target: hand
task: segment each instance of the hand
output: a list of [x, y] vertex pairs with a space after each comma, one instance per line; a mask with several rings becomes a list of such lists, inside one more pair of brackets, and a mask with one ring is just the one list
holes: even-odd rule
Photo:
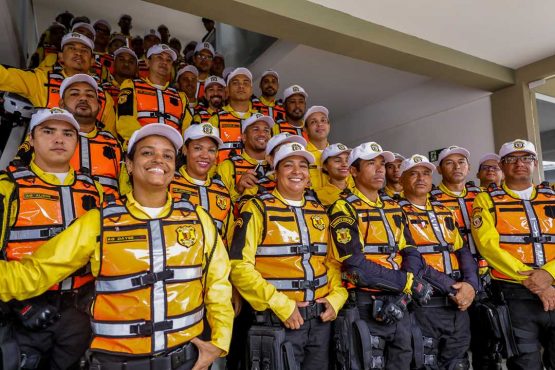
[[298, 309], [298, 307], [304, 307], [308, 306], [308, 302], [296, 302], [296, 305], [294, 310], [290, 317], [284, 322], [285, 327], [292, 330], [298, 330], [304, 323], [304, 321]]
[[26, 328], [33, 331], [38, 330], [42, 330], [50, 326], [60, 318], [58, 311], [54, 306], [44, 303], [27, 303], [22, 306], [17, 308], [16, 313], [22, 325]]
[[533, 293], [537, 294], [551, 286], [554, 280], [552, 276], [546, 271], [542, 269], [537, 269], [535, 270], [519, 271], [519, 274], [524, 275], [529, 277], [525, 280], [521, 283]]
[[250, 188], [256, 186], [258, 182], [255, 171], [253, 170], [247, 170], [245, 174], [242, 175], [237, 183], [236, 188], [236, 189], [239, 194], [243, 194], [244, 191], [248, 188]]
[[239, 314], [241, 310], [242, 306], [242, 298], [238, 291], [233, 286], [232, 289], [232, 295], [231, 299], [234, 312], [236, 318]]
[[206, 341], [201, 340], [198, 338], [193, 338], [191, 341], [197, 348], [199, 352], [198, 358], [192, 370], [207, 370], [217, 358], [221, 355], [223, 351], [211, 343]]
[[411, 288], [411, 294], [413, 299], [417, 304], [422, 305], [426, 303], [430, 300], [433, 290], [432, 285], [427, 282], [421, 279], [415, 275], [413, 278], [413, 282]]
[[539, 293], [538, 295], [542, 302], [544, 307], [544, 311], [546, 312], [551, 311], [555, 309], [555, 288], [554, 288], [550, 286], [546, 289], [540, 292]]
[[465, 311], [472, 303], [474, 299], [475, 295], [475, 291], [473, 287], [469, 283], [463, 282], [457, 282], [451, 286], [457, 291], [455, 295], [451, 297], [461, 311]]
[[318, 303], [324, 304], [325, 308], [325, 311], [320, 314], [320, 319], [321, 317], [322, 322], [332, 321], [336, 319], [337, 314], [332, 306], [329, 302], [327, 298], [320, 298], [315, 301]]
[[377, 321], [382, 322], [388, 325], [392, 324], [399, 321], [404, 317], [404, 313], [407, 311], [407, 307], [411, 300], [410, 296], [406, 294], [400, 294], [402, 295], [390, 297], [384, 302], [382, 307], [378, 309], [378, 311], [372, 314]]

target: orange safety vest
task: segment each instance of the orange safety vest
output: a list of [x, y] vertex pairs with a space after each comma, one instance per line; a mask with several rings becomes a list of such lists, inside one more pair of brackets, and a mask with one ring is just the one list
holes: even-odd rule
[[285, 120], [285, 109], [282, 104], [281, 100], [276, 101], [274, 106], [269, 106], [265, 104], [257, 97], [253, 97], [251, 100], [253, 109], [257, 110], [260, 113], [273, 118], [276, 123], [279, 120]]
[[118, 181], [120, 170], [120, 163], [122, 159], [122, 153], [117, 140], [113, 135], [105, 131], [98, 131], [94, 138], [88, 138], [83, 134], [79, 136], [79, 141], [75, 152], [70, 161], [71, 166], [81, 173], [88, 174], [101, 184], [109, 193], [118, 194]]
[[454, 197], [447, 194], [438, 188], [432, 190], [430, 193], [435, 199], [453, 212], [456, 218], [460, 234], [476, 260], [480, 268], [488, 266], [487, 261], [481, 257], [471, 234], [472, 222], [472, 208], [475, 197], [481, 192], [480, 188], [475, 186], [471, 181], [465, 185], [466, 189], [466, 197]]
[[114, 101], [117, 102], [118, 100], [119, 95], [120, 91], [120, 87], [119, 86], [115, 86], [112, 82], [108, 81], [101, 85], [103, 90], [107, 93], [111, 95]]
[[149, 75], [149, 68], [146, 62], [146, 60], [141, 58], [141, 59], [138, 60], [138, 75], [140, 79], [146, 79]]
[[406, 216], [409, 229], [415, 245], [420, 253], [424, 258], [427, 264], [439, 271], [449, 275], [456, 280], [460, 277], [459, 265], [457, 257], [454, 252], [454, 245], [458, 231], [455, 222], [453, 214], [447, 207], [436, 201], [431, 201], [432, 210], [422, 210], [414, 206], [407, 199], [401, 199], [398, 203]]
[[194, 109], [194, 116], [198, 115], [200, 118], [200, 123], [208, 122], [210, 118], [214, 115], [218, 114], [218, 112], [210, 113], [208, 110], [208, 108], [201, 104], [198, 104]]
[[[540, 185], [536, 189], [536, 195], [534, 199], [528, 200], [514, 198], [501, 188], [489, 189], [489, 194], [492, 201], [496, 219], [495, 227], [499, 234], [499, 246], [521, 262], [533, 268], [540, 268], [555, 258], [555, 193], [551, 188]], [[492, 268], [491, 272], [492, 276], [501, 279], [512, 280], [511, 278]]]
[[224, 144], [219, 147], [218, 160], [220, 162], [230, 157], [232, 153], [236, 155], [241, 155], [243, 146], [241, 139], [241, 119], [236, 117], [232, 114], [224, 110], [218, 113], [218, 127], [221, 139], [223, 140]]
[[[59, 106], [60, 94], [60, 88], [62, 83], [65, 78], [62, 73], [62, 68], [59, 66], [55, 66], [51, 72], [48, 72], [47, 79], [47, 97], [46, 108], [51, 108]], [[98, 92], [98, 98], [100, 102], [100, 109], [97, 116], [97, 121], [102, 122], [102, 118], [104, 111], [106, 107], [106, 96], [104, 91], [99, 85]]]
[[160, 123], [169, 125], [181, 132], [182, 122], [185, 110], [182, 99], [178, 92], [174, 88], [168, 87], [164, 90], [157, 89], [141, 79], [134, 79], [134, 85], [135, 97], [137, 104], [137, 121], [143, 126], [153, 123]]
[[304, 137], [308, 142], [308, 136], [304, 129], [304, 125], [303, 127], [297, 127], [292, 125], [284, 118], [285, 119], [278, 120], [276, 123], [279, 129], [279, 133], [286, 132], [287, 132], [294, 135], [298, 135]]
[[199, 205], [209, 213], [212, 217], [221, 236], [226, 231], [223, 229], [224, 224], [227, 219], [232, 206], [231, 198], [227, 189], [223, 182], [216, 176], [211, 179], [209, 186], [197, 185], [190, 182], [184, 177], [177, 173], [170, 185], [170, 192], [175, 199], [181, 199], [185, 195], [188, 201], [195, 205]]
[[255, 170], [258, 181], [259, 179], [258, 188], [258, 193], [269, 192], [273, 190], [276, 185], [275, 181], [268, 178], [267, 175], [271, 170], [270, 164], [265, 165], [255, 164], [250, 163], [243, 157], [239, 155], [234, 155], [229, 158], [232, 162], [234, 167], [234, 171], [235, 183], [237, 184], [242, 176], [249, 170]]
[[305, 205], [301, 207], [288, 206], [269, 192], [258, 196], [263, 206], [262, 212], [264, 219], [264, 229], [262, 233], [262, 242], [257, 248], [255, 259], [255, 267], [264, 279], [290, 298], [296, 301], [311, 301], [328, 295], [328, 283], [327, 268], [325, 264], [329, 234], [328, 228], [329, 220], [324, 208], [311, 193], [305, 193]]
[[133, 216], [121, 200], [105, 202], [101, 212], [102, 230], [100, 244], [100, 269], [95, 284], [95, 298], [92, 310], [92, 325], [93, 337], [90, 350], [115, 354], [152, 355], [176, 348], [203, 333], [204, 306], [203, 301], [204, 290], [202, 281], [205, 241], [201, 223], [193, 205], [188, 201], [173, 202], [170, 214], [164, 218], [142, 220]]
[[199, 80], [197, 81], [196, 98], [197, 100], [201, 100], [204, 97], [205, 93], [205, 81], [201, 81]]
[[[52, 185], [45, 182], [27, 167], [14, 168], [10, 167], [7, 172], [9, 177], [13, 180], [15, 185], [14, 196], [17, 203], [17, 214], [15, 223], [8, 232], [4, 251], [7, 260], [19, 260], [28, 255], [32, 255], [41, 245], [67, 228], [71, 222], [91, 209], [99, 207], [100, 197], [92, 179], [88, 176], [81, 174], [76, 174], [74, 183], [70, 185]], [[76, 289], [93, 280], [90, 269], [84, 269], [77, 272], [49, 289], [52, 290], [68, 291]]]

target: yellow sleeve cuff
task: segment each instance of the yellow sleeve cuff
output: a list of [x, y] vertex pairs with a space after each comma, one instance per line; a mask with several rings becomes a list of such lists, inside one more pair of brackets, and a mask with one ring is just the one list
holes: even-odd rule
[[413, 283], [414, 277], [413, 273], [409, 272], [407, 272], [406, 282], [403, 292], [407, 294], [411, 294], [411, 288]]

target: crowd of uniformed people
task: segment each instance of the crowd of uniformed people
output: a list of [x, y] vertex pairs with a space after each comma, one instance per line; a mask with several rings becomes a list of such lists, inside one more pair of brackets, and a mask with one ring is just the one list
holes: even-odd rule
[[[332, 125], [328, 108], [308, 104], [309, 94], [299, 85], [287, 86], [280, 95], [279, 74], [269, 69], [260, 76], [260, 95], [254, 95], [253, 74], [245, 67], [224, 70], [223, 58], [208, 41], [185, 47], [186, 55], [164, 26], [133, 39], [131, 16], [122, 16], [116, 33], [105, 19], [93, 22], [63, 13], [45, 34], [28, 70], [0, 65], [0, 90], [25, 96], [37, 110], [30, 120], [28, 133], [15, 158], [0, 176], [0, 232], [3, 260], [0, 264], [0, 363], [3, 369], [207, 369], [215, 362], [230, 369], [470, 369], [500, 369], [504, 361], [509, 369], [555, 369], [555, 244], [555, 194], [549, 184], [534, 185], [531, 178], [538, 165], [534, 144], [520, 139], [505, 143], [498, 153], [471, 153], [481, 157], [476, 175], [480, 184], [471, 183], [470, 153], [460, 145], [443, 149], [435, 166], [424, 155], [391, 153], [373, 141], [352, 148], [327, 141]], [[431, 184], [435, 171], [442, 177], [438, 185]]]

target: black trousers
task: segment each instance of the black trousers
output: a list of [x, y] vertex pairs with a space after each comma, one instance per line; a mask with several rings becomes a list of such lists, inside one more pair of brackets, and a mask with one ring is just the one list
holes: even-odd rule
[[296, 330], [286, 329], [286, 340], [292, 344], [294, 352], [295, 359], [301, 370], [323, 370], [328, 369], [329, 363], [329, 346], [331, 338], [331, 322], [323, 322], [318, 318], [314, 318], [304, 322], [300, 329]]
[[232, 337], [228, 354], [226, 357], [226, 366], [227, 370], [245, 370], [248, 368], [246, 363], [247, 345], [248, 332], [253, 323], [254, 317], [254, 313], [252, 308], [242, 297], [242, 308], [238, 316], [234, 319]]
[[65, 307], [60, 310], [61, 318], [51, 326], [43, 330], [37, 331], [31, 331], [16, 323], [14, 329], [14, 334], [19, 346], [22, 354], [37, 354], [42, 357], [40, 369], [50, 369], [54, 370], [73, 369], [78, 369], [80, 360], [90, 344], [91, 336], [90, 318], [87, 314], [73, 307]]
[[365, 321], [372, 336], [377, 336], [385, 340], [384, 356], [385, 362], [385, 369], [389, 369], [393, 370], [400, 369], [410, 369], [411, 362], [413, 354], [411, 339], [411, 320], [409, 312], [405, 312], [403, 319], [391, 325], [387, 325], [377, 321], [372, 316], [370, 310], [370, 306], [367, 305], [363, 306], [359, 306], [359, 314], [361, 319]]
[[[110, 368], [120, 367], [121, 370], [128, 369], [133, 370], [150, 369], [150, 364], [144, 364], [141, 366], [136, 365], [136, 362], [143, 360], [147, 360], [152, 357], [145, 357], [137, 356], [133, 357], [125, 356], [112, 355], [101, 353], [93, 353], [91, 356], [91, 364], [94, 366], [102, 365], [106, 366], [110, 366]], [[195, 364], [198, 359], [198, 351], [196, 357], [185, 362], [181, 365], [177, 367], [173, 368], [164, 368], [164, 370], [189, 370], [193, 368]], [[118, 366], [114, 364], [120, 364]]]
[[470, 325], [468, 313], [458, 310], [455, 306], [439, 307], [421, 307], [415, 306], [413, 310], [414, 317], [417, 324], [421, 329], [423, 336], [434, 338], [436, 345], [433, 349], [431, 354], [435, 354], [437, 359], [437, 367], [430, 367], [440, 369], [448, 369], [452, 362], [467, 358], [467, 354], [470, 344]]
[[484, 332], [484, 325], [487, 325], [480, 316], [475, 304], [472, 304], [468, 310], [470, 320], [471, 338], [470, 349], [472, 353], [472, 366], [474, 370], [496, 370], [501, 368], [501, 358], [496, 358], [491, 340]]

